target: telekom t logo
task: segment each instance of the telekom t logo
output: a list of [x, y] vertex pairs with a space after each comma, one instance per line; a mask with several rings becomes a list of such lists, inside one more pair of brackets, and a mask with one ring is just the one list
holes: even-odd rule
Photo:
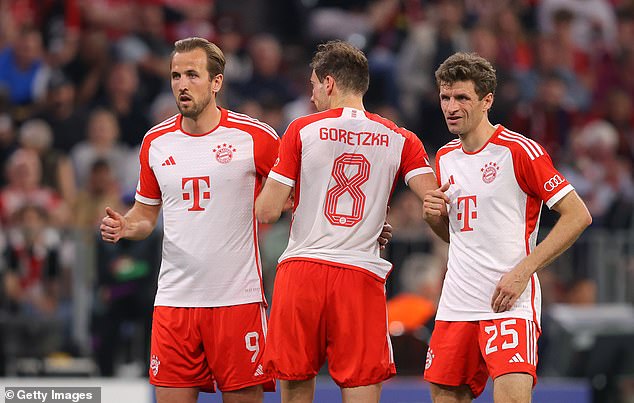
[[[473, 231], [473, 229], [469, 224], [471, 219], [477, 219], [477, 202], [475, 194], [470, 196], [460, 197], [457, 198], [457, 207], [461, 212], [457, 212], [457, 218], [459, 221], [463, 221], [463, 227], [459, 230], [462, 232]], [[473, 209], [471, 206], [472, 203]]]
[[[190, 211], [204, 211], [205, 209], [201, 207], [200, 202], [201, 198], [206, 200], [210, 199], [211, 195], [210, 188], [210, 179], [208, 175], [203, 177], [194, 177], [182, 178], [182, 189], [185, 190], [186, 184], [192, 181], [192, 190], [186, 192], [182, 194], [185, 201], [192, 199], [193, 194], [193, 203], [192, 207], [187, 210]], [[203, 184], [201, 187], [201, 183]]]

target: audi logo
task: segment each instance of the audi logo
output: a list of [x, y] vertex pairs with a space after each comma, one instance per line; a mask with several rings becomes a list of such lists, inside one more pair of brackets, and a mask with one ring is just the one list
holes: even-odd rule
[[555, 175], [543, 184], [544, 189], [548, 192], [550, 192], [557, 188], [557, 186], [563, 183], [565, 181], [559, 175]]

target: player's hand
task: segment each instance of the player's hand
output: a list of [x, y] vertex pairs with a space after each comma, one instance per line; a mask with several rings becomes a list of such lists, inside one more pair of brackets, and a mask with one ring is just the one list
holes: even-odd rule
[[385, 249], [387, 244], [389, 243], [392, 238], [393, 234], [393, 229], [391, 225], [386, 221], [385, 220], [382, 230], [381, 234], [379, 235], [378, 242], [380, 244], [380, 248], [381, 250]]
[[423, 203], [423, 216], [426, 220], [429, 217], [433, 217], [448, 216], [447, 204], [450, 204], [450, 198], [444, 193], [449, 189], [450, 183], [448, 181], [439, 188], [434, 190], [428, 191], [425, 195]]
[[498, 313], [510, 310], [524, 291], [530, 278], [530, 274], [527, 274], [526, 271], [519, 267], [516, 267], [515, 269], [503, 275], [497, 285], [491, 300], [491, 306], [494, 312]]
[[389, 215], [390, 208], [391, 207], [387, 206], [386, 215], [386, 219], [383, 226], [382, 231], [379, 236], [377, 240], [380, 245], [380, 250], [384, 250], [392, 238], [393, 232], [393, 227], [389, 224], [387, 220], [387, 216]]
[[292, 211], [292, 210], [294, 206], [294, 192], [291, 192], [290, 196], [289, 194], [289, 197], [285, 203], [283, 208], [282, 211]]
[[126, 218], [119, 213], [109, 207], [106, 207], [106, 216], [102, 220], [100, 228], [102, 239], [107, 242], [114, 243], [119, 241], [123, 235], [127, 222]]

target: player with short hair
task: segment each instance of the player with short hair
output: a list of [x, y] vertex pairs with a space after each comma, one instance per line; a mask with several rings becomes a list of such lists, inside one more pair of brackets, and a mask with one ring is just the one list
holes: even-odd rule
[[280, 259], [275, 282], [269, 330], [265, 352], [265, 370], [281, 381], [282, 402], [309, 402], [313, 399], [316, 375], [327, 358], [330, 375], [342, 389], [343, 402], [379, 402], [381, 382], [396, 374], [387, 327], [385, 281], [393, 265], [380, 257], [376, 242], [386, 215], [386, 208], [397, 180], [401, 177], [422, 200], [426, 191], [436, 188], [435, 178], [422, 143], [414, 134], [379, 116], [365, 110], [362, 99], [369, 86], [368, 61], [361, 51], [342, 40], [320, 44], [311, 64], [312, 101], [320, 112], [293, 120], [282, 138], [279, 159], [269, 174], [265, 187], [256, 202], [256, 216], [260, 222], [272, 222], [278, 219], [286, 200], [293, 189], [295, 202], [289, 244]]
[[223, 402], [262, 402], [262, 389], [273, 390], [274, 380], [264, 373], [261, 362], [267, 325], [254, 208], [255, 196], [276, 158], [279, 145], [278, 135], [270, 126], [251, 117], [221, 108], [216, 103], [216, 97], [222, 86], [225, 61], [222, 51], [214, 44], [202, 38], [187, 38], [176, 42], [171, 61], [171, 87], [180, 113], [153, 127], [144, 137], [140, 152], [141, 171], [134, 205], [124, 216], [107, 207], [101, 227], [102, 238], [111, 243], [123, 238], [142, 240], [154, 230], [162, 206], [164, 226], [163, 250], [152, 327], [150, 381], [156, 388], [157, 402], [196, 402], [200, 391], [214, 391], [216, 385], [223, 394]]
[[[565, 178], [554, 166], [546, 150], [533, 140], [499, 125], [492, 125], [487, 116], [493, 103], [496, 84], [496, 71], [487, 60], [474, 54], [457, 53], [445, 60], [435, 72], [440, 92], [440, 103], [449, 131], [459, 137], [441, 148], [436, 155], [436, 171], [439, 188], [425, 195], [424, 215], [436, 233], [449, 243], [449, 260], [426, 362], [425, 379], [429, 381], [434, 402], [467, 402], [481, 394], [490, 375], [494, 381], [494, 398], [496, 402], [530, 402], [532, 387], [536, 384], [537, 342], [540, 332], [541, 292], [536, 272], [551, 262], [573, 244], [592, 220], [586, 206]], [[544, 240], [536, 246], [542, 202], [560, 214], [560, 218]]]

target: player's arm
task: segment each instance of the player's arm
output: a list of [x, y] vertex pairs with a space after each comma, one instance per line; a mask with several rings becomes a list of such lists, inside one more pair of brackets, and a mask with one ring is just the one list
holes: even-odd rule
[[430, 226], [434, 233], [447, 243], [449, 242], [448, 215], [446, 205], [449, 201], [448, 196], [444, 193], [447, 189], [449, 185], [448, 183], [439, 188], [437, 186], [436, 177], [431, 173], [413, 176], [408, 182], [408, 186], [419, 198], [423, 203], [423, 217]]
[[265, 183], [263, 188], [256, 200], [255, 205], [255, 212], [257, 220], [261, 223], [273, 223], [278, 220], [288, 200], [293, 188], [276, 180], [268, 178]]
[[581, 234], [592, 222], [592, 218], [585, 205], [576, 192], [572, 190], [551, 208], [560, 214], [560, 218], [543, 241], [536, 246], [532, 253], [527, 256], [511, 271], [502, 276], [497, 286], [491, 301], [494, 312], [502, 312], [510, 309], [525, 289], [533, 273], [543, 268], [559, 256], [572, 245]]
[[149, 236], [154, 229], [156, 225], [161, 205], [150, 205], [135, 201], [134, 205], [124, 216], [109, 207], [106, 207], [106, 216], [102, 219], [102, 223], [100, 227], [102, 239], [107, 242], [114, 243], [118, 242], [121, 238], [136, 240], [144, 239]]

